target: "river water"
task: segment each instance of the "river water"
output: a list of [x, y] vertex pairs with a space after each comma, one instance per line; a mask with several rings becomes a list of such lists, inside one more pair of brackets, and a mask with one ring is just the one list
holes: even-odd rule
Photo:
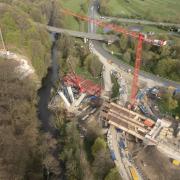
[[55, 34], [51, 34], [52, 41], [51, 56], [51, 65], [48, 69], [48, 73], [47, 73], [46, 77], [43, 78], [42, 82], [42, 86], [38, 91], [39, 100], [38, 107], [38, 115], [42, 125], [41, 124], [41, 129], [45, 132], [49, 132], [53, 135], [55, 130], [51, 125], [50, 121], [53, 116], [53, 115], [48, 109], [48, 104], [50, 100], [51, 90], [58, 79], [58, 77], [59, 67], [57, 63], [56, 50], [57, 52], [56, 46], [56, 42], [55, 38], [56, 36]]
[[[53, 127], [51, 119], [52, 121], [53, 117], [53, 113], [49, 111], [48, 106], [49, 100], [50, 102], [51, 91], [53, 87], [58, 79], [59, 71], [59, 66], [57, 63], [57, 53], [56, 44], [57, 38], [56, 34], [51, 34], [52, 41], [51, 56], [51, 65], [48, 69], [48, 71], [46, 77], [43, 78], [42, 82], [42, 86], [38, 91], [39, 102], [38, 103], [38, 115], [39, 119], [41, 122], [41, 130], [45, 133], [50, 133], [51, 136], [56, 139], [58, 136], [57, 130]], [[59, 166], [60, 170], [63, 169], [62, 163], [60, 162], [58, 158], [58, 147], [56, 147], [51, 153], [57, 161], [59, 161]], [[50, 180], [52, 174], [46, 169], [44, 169], [44, 180]], [[61, 172], [61, 175], [59, 175], [58, 179], [63, 179], [63, 175]]]

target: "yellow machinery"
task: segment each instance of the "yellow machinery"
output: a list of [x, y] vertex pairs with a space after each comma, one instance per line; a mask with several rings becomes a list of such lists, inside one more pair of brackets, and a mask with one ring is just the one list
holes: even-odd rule
[[176, 160], [174, 160], [172, 161], [173, 165], [178, 166], [180, 166], [180, 161]]
[[136, 169], [131, 166], [129, 167], [133, 180], [139, 180], [138, 175]]

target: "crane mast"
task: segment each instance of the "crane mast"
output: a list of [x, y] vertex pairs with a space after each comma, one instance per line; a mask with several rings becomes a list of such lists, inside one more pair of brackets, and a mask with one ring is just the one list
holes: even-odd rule
[[136, 52], [136, 57], [134, 71], [133, 80], [131, 90], [131, 105], [134, 105], [135, 104], [136, 96], [138, 89], [138, 79], [140, 68], [141, 63], [142, 51], [142, 45], [144, 37], [141, 33], [139, 35], [137, 47]]

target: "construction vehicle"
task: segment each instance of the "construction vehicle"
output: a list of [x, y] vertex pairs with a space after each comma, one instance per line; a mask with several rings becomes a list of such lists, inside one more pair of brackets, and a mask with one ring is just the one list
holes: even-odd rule
[[172, 162], [172, 164], [176, 166], [180, 166], [180, 161], [174, 159]]
[[111, 158], [114, 162], [116, 159], [115, 154], [113, 150], [111, 150]]
[[143, 33], [133, 32], [119, 26], [114, 24], [110, 24], [106, 23], [101, 20], [94, 19], [90, 17], [81, 15], [73, 12], [67, 9], [62, 9], [62, 13], [63, 13], [66, 15], [72, 16], [76, 18], [80, 19], [84, 21], [92, 23], [100, 27], [104, 28], [108, 28], [113, 31], [116, 32], [121, 33], [127, 36], [131, 37], [135, 39], [138, 39], [138, 42], [136, 52], [136, 56], [134, 72], [132, 84], [131, 93], [131, 102], [132, 108], [135, 104], [136, 100], [136, 96], [138, 89], [138, 78], [140, 69], [142, 52], [142, 46], [143, 42], [156, 46], [165, 46], [167, 43], [167, 41], [160, 40], [148, 38], [147, 36], [143, 35]]
[[125, 144], [123, 140], [124, 139], [120, 139], [119, 143], [118, 141], [119, 147], [121, 149], [125, 149]]
[[148, 111], [144, 105], [141, 104], [139, 105], [138, 106], [143, 114], [147, 116], [148, 115]]
[[157, 97], [159, 94], [159, 89], [156, 87], [152, 87], [154, 88], [149, 89], [149, 92], [153, 95]]
[[134, 180], [139, 180], [138, 175], [136, 169], [131, 166], [129, 168], [131, 175], [133, 179]]
[[147, 119], [143, 122], [144, 124], [145, 125], [149, 127], [153, 127], [155, 124], [152, 120], [148, 119]]

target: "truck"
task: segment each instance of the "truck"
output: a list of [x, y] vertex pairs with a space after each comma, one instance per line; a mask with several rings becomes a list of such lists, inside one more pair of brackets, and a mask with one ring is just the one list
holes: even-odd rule
[[129, 169], [131, 173], [132, 179], [134, 180], [138, 180], [139, 179], [138, 176], [136, 169], [134, 167], [130, 166]]
[[149, 93], [157, 97], [159, 94], [159, 89], [156, 87], [151, 88], [149, 89]]
[[113, 150], [111, 150], [110, 154], [111, 152], [111, 158], [114, 162], [116, 159], [115, 154]]
[[118, 142], [120, 150], [121, 149], [125, 149], [125, 144], [123, 140], [121, 138], [119, 142]]
[[141, 104], [138, 106], [142, 113], [146, 115], [150, 115], [148, 113], [148, 111], [144, 105]]

